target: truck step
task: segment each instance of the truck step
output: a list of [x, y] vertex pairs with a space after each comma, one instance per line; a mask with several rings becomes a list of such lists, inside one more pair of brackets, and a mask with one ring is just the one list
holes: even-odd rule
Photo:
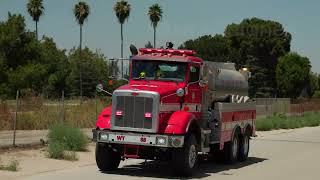
[[139, 146], [135, 145], [124, 145], [124, 151], [123, 158], [139, 158]]

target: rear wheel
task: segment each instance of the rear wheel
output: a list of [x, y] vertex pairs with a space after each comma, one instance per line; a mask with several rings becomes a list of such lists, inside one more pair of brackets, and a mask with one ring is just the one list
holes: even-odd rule
[[250, 146], [250, 138], [248, 133], [246, 133], [240, 138], [240, 142], [239, 153], [238, 160], [241, 162], [247, 160]]
[[98, 167], [101, 171], [108, 171], [117, 169], [120, 163], [121, 157], [119, 153], [115, 152], [110, 148], [100, 143], [96, 143], [96, 148], [95, 153], [96, 159], [96, 163]]
[[173, 150], [172, 159], [172, 164], [176, 174], [182, 176], [190, 176], [192, 175], [192, 171], [196, 168], [198, 160], [197, 142], [195, 136], [191, 134], [186, 139], [185, 144], [183, 148], [175, 149]]
[[229, 164], [233, 164], [238, 160], [239, 148], [239, 133], [235, 132], [233, 137], [231, 141], [226, 143], [224, 149], [224, 155], [225, 163]]

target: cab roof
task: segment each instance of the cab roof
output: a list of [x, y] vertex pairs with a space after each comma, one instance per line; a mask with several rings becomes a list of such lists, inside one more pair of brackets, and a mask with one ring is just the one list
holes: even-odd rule
[[203, 63], [203, 61], [201, 58], [194, 56], [196, 53], [196, 52], [192, 50], [172, 49], [164, 49], [144, 48], [140, 48], [139, 51], [140, 53], [137, 55], [131, 57], [132, 60], [144, 60], [171, 61], [179, 62], [196, 63]]

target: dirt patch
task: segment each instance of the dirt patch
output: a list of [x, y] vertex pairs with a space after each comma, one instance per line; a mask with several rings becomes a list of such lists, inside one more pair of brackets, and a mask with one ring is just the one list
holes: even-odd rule
[[25, 145], [19, 145], [15, 147], [11, 146], [3, 147], [0, 148], [0, 155], [5, 154], [3, 153], [7, 153], [11, 152], [9, 153], [24, 151], [33, 150], [37, 150], [41, 149], [45, 147], [45, 145], [39, 144], [27, 144]]
[[3, 149], [0, 155], [1, 163], [6, 164], [13, 160], [19, 161], [19, 167], [17, 172], [0, 171], [0, 175], [1, 179], [7, 179], [5, 180], [15, 179], [20, 177], [24, 177], [42, 173], [45, 172], [58, 171], [66, 169], [70, 169], [78, 167], [86, 166], [95, 164], [94, 155], [94, 150], [95, 146], [94, 143], [90, 143], [88, 147], [88, 152], [76, 152], [80, 160], [73, 162], [63, 160], [59, 160], [51, 159], [47, 158], [47, 154], [46, 147], [42, 146], [34, 147], [28, 147], [14, 148], [8, 149], [4, 151]]

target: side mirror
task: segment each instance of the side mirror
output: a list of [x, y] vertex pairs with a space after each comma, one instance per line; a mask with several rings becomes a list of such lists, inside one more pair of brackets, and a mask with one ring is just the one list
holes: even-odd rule
[[112, 96], [112, 93], [109, 92], [103, 89], [103, 85], [101, 84], [97, 84], [96, 87], [96, 91], [99, 92], [104, 92], [109, 95]]
[[207, 86], [208, 85], [208, 81], [204, 80], [200, 80], [199, 82], [199, 86], [202, 87], [202, 88]]
[[96, 91], [98, 92], [102, 92], [103, 90], [103, 85], [101, 84], [97, 84], [96, 87]]

